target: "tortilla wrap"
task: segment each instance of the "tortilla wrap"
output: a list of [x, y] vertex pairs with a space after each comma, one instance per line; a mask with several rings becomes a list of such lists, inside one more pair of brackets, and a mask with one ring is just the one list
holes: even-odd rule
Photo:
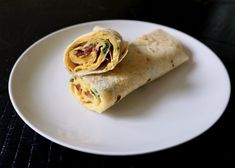
[[144, 35], [137, 39], [131, 44], [130, 44], [128, 53], [124, 60], [116, 66], [116, 68], [111, 71], [104, 73], [100, 74], [96, 74], [79, 77], [79, 76], [73, 78], [70, 83], [70, 89], [75, 97], [84, 105], [88, 108], [92, 110], [100, 113], [104, 111], [110, 107], [118, 102], [131, 92], [143, 85], [158, 78], [169, 71], [177, 67], [189, 59], [188, 55], [186, 54], [182, 45], [177, 40], [167, 33], [159, 29], [148, 34]]
[[66, 68], [74, 75], [80, 76], [90, 74], [107, 72], [107, 71], [111, 70], [124, 58], [128, 51], [128, 43], [122, 39], [121, 35], [117, 32], [113, 30], [96, 26], [93, 31], [87, 34], [81, 36], [76, 39], [66, 48], [64, 56], [64, 60]]

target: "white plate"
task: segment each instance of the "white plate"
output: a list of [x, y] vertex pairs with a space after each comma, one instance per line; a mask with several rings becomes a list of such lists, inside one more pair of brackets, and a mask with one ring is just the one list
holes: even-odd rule
[[[30, 47], [23, 53], [14, 66], [11, 73], [9, 83], [9, 89], [10, 97], [15, 109], [19, 115], [30, 127], [43, 136], [59, 144], [73, 149], [90, 153], [110, 155], [125, 155], [138, 154], [156, 151], [171, 147], [187, 141], [197, 136], [205, 131], [217, 121], [225, 109], [230, 96], [230, 82], [228, 74], [224, 66], [215, 54], [207, 47], [192, 37], [174, 29], [160, 25], [146, 22], [122, 20], [111, 20], [109, 21], [98, 21], [81, 24], [66, 28], [51, 34], [38, 41]], [[99, 114], [88, 110], [75, 100], [69, 90], [69, 81], [70, 77], [64, 67], [63, 60], [63, 54], [66, 47], [71, 41], [80, 35], [89, 32], [96, 25], [113, 28], [122, 34], [125, 39], [130, 41], [143, 34], [148, 33], [157, 28], [163, 29], [174, 36], [182, 42], [192, 55], [190, 61], [159, 79], [135, 91], [122, 100], [121, 102], [102, 114]]]

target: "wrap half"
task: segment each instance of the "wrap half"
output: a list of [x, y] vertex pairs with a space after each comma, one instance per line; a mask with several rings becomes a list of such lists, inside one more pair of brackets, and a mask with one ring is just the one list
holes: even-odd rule
[[81, 36], [76, 39], [66, 48], [64, 56], [64, 60], [66, 68], [74, 75], [75, 74], [78, 76], [97, 73], [102, 73], [111, 70], [124, 58], [128, 51], [128, 43], [122, 39], [121, 35], [117, 32], [113, 30], [96, 26], [93, 31], [87, 34]]
[[135, 40], [129, 47], [129, 51], [126, 57], [116, 68], [111, 71], [101, 74], [96, 74], [73, 78], [70, 83], [70, 89], [75, 97], [84, 105], [88, 108], [95, 111], [100, 113], [104, 111], [122, 99], [127, 95], [134, 90], [147, 83], [158, 78], [164, 74], [180, 65], [189, 59], [182, 46], [177, 40], [167, 33], [159, 29], [158, 29]]

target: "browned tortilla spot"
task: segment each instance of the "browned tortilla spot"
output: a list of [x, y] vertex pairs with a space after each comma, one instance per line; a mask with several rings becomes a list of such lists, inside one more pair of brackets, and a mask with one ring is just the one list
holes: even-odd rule
[[146, 61], [147, 63], [151, 61], [150, 60], [149, 58], [146, 58]]
[[145, 34], [143, 37], [143, 40], [148, 40], [148, 38]]
[[121, 95], [118, 95], [116, 100], [116, 104], [121, 98]]
[[171, 63], [172, 68], [174, 68], [175, 64], [174, 66], [174, 61], [172, 60], [170, 61]]

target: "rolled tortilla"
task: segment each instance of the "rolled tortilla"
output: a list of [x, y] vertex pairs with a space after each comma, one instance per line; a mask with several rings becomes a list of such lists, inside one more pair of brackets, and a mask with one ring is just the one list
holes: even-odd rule
[[101, 74], [97, 74], [80, 77], [73, 78], [70, 84], [70, 89], [75, 97], [79, 99], [81, 103], [90, 109], [100, 113], [104, 111], [122, 99], [128, 94], [134, 90], [147, 83], [158, 78], [164, 74], [180, 65], [189, 59], [188, 55], [185, 53], [184, 49], [180, 43], [169, 34], [159, 29], [141, 37], [134, 41], [129, 47], [129, 51], [126, 57], [116, 68], [111, 71]]
[[65, 65], [70, 72], [79, 76], [90, 74], [98, 73], [102, 73], [111, 70], [124, 58], [128, 51], [128, 43], [122, 39], [121, 35], [117, 32], [113, 30], [105, 28], [99, 27], [98, 26], [93, 29], [93, 31], [87, 34], [83, 35], [76, 39], [69, 45], [65, 51], [64, 58]]

